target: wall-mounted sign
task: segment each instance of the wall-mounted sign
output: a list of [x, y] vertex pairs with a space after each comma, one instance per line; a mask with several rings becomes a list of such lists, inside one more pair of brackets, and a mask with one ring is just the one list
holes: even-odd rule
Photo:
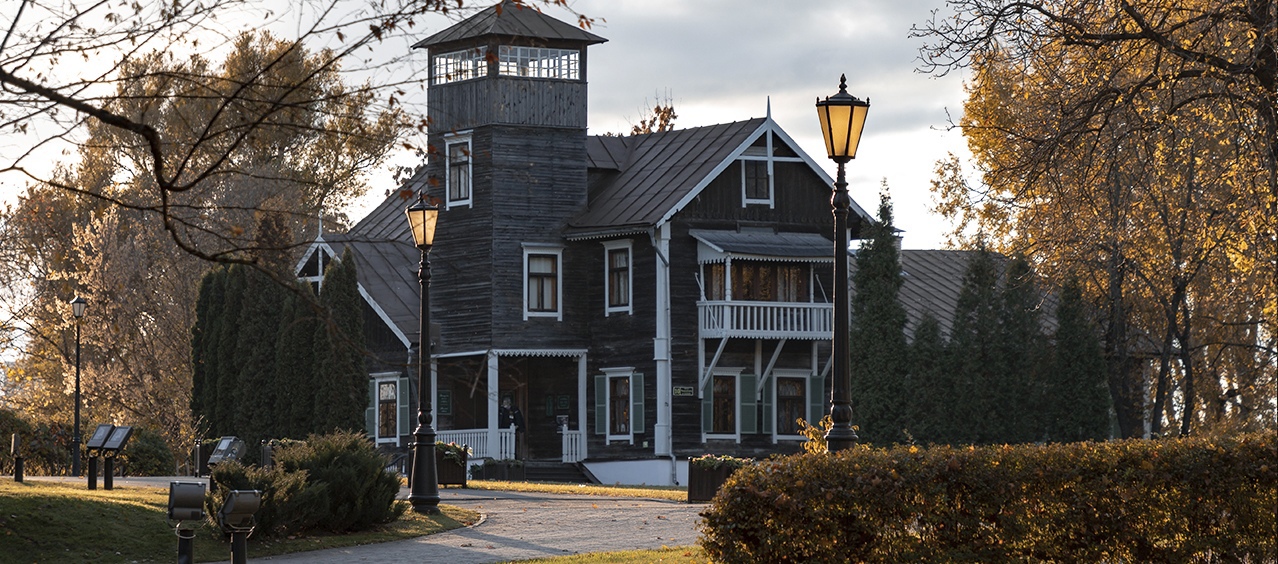
[[695, 397], [695, 388], [691, 386], [674, 386], [672, 389], [674, 397]]
[[437, 406], [436, 411], [438, 415], [446, 416], [450, 416], [453, 414], [452, 409], [452, 390], [438, 390]]

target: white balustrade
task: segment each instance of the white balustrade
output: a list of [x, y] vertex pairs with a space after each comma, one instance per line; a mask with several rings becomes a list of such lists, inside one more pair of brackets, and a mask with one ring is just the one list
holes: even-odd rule
[[818, 340], [831, 338], [833, 330], [833, 304], [824, 303], [769, 302], [747, 301], [703, 301], [698, 303], [700, 333], [702, 337], [711, 338], [735, 337], [740, 338], [781, 338]]
[[575, 463], [584, 459], [584, 451], [583, 447], [585, 440], [584, 432], [577, 430], [570, 430], [563, 426], [562, 431], [562, 462], [567, 463]]

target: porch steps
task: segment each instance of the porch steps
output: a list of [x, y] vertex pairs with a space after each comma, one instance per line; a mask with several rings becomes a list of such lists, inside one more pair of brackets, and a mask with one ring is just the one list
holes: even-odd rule
[[525, 465], [525, 480], [532, 482], [555, 482], [588, 484], [597, 482], [589, 477], [577, 464], [570, 464], [554, 461], [527, 461]]

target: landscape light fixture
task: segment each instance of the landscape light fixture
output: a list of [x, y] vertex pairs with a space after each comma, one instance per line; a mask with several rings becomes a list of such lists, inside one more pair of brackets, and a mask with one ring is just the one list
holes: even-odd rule
[[217, 520], [223, 531], [231, 535], [231, 564], [245, 564], [247, 560], [247, 537], [253, 530], [256, 524], [255, 515], [261, 505], [261, 491], [255, 490], [233, 490], [228, 493], [221, 509], [217, 512]]
[[418, 200], [406, 209], [410, 229], [416, 246], [421, 252], [418, 275], [421, 291], [418, 361], [418, 403], [417, 426], [414, 431], [413, 458], [410, 476], [410, 491], [409, 500], [416, 512], [423, 514], [439, 514], [439, 497], [435, 451], [436, 434], [432, 424], [429, 371], [431, 350], [429, 285], [430, 277], [429, 253], [433, 243], [439, 208], [426, 202], [424, 194], [419, 193]]
[[834, 233], [835, 251], [834, 263], [835, 269], [834, 294], [833, 375], [830, 413], [832, 425], [826, 435], [827, 446], [830, 453], [852, 448], [859, 440], [852, 425], [850, 358], [848, 236], [847, 220], [851, 205], [845, 173], [845, 163], [855, 158], [869, 106], [869, 100], [862, 101], [846, 92], [846, 75], [840, 77], [839, 92], [823, 100], [818, 99], [816, 106], [828, 156], [837, 163], [837, 175], [831, 200], [832, 210], [835, 221]]
[[170, 483], [170, 488], [168, 502], [167, 519], [174, 528], [178, 538], [178, 564], [194, 564], [193, 547], [193, 542], [195, 535], [195, 529], [204, 518], [204, 496], [205, 488], [203, 482], [183, 482], [175, 481]]

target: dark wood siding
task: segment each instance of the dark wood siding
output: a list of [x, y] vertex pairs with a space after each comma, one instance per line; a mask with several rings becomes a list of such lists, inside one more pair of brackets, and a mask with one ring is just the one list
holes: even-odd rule
[[[656, 364], [654, 360], [653, 340], [655, 336], [656, 301], [655, 297], [657, 256], [647, 236], [630, 237], [632, 258], [631, 313], [604, 315], [604, 245], [598, 240], [573, 243], [584, 257], [577, 275], [592, 281], [585, 296], [590, 344], [587, 369], [588, 402], [587, 437], [592, 458], [607, 457], [634, 457], [650, 455], [652, 451], [653, 430], [656, 423]], [[603, 435], [596, 434], [595, 422], [595, 377], [605, 368], [628, 367], [644, 375], [644, 428], [634, 428], [635, 445], [616, 443], [605, 447]], [[649, 441], [649, 447], [643, 447], [644, 441]]]
[[[441, 209], [436, 232], [435, 244], [430, 255], [432, 264], [431, 297], [432, 321], [441, 326], [441, 341], [437, 353], [486, 349], [491, 341], [493, 238], [492, 158], [490, 149], [492, 130], [482, 127], [472, 133], [472, 205]], [[444, 157], [441, 153], [432, 155], [428, 165], [431, 182], [430, 194], [440, 202], [444, 201]], [[443, 147], [443, 135], [432, 135], [430, 140], [433, 147]]]
[[583, 129], [587, 126], [586, 113], [586, 85], [584, 81], [490, 76], [485, 78], [431, 86], [428, 107], [432, 130], [443, 132], [465, 130], [493, 124], [543, 126]]
[[[492, 152], [493, 190], [492, 259], [493, 299], [491, 315], [493, 342], [499, 348], [585, 348], [584, 333], [589, 312], [577, 297], [585, 292], [585, 282], [578, 273], [564, 268], [576, 258], [560, 234], [566, 221], [585, 204], [586, 178], [584, 135], [578, 130], [506, 127], [493, 127]], [[564, 246], [560, 272], [563, 319], [536, 317], [524, 321], [524, 244]]]

